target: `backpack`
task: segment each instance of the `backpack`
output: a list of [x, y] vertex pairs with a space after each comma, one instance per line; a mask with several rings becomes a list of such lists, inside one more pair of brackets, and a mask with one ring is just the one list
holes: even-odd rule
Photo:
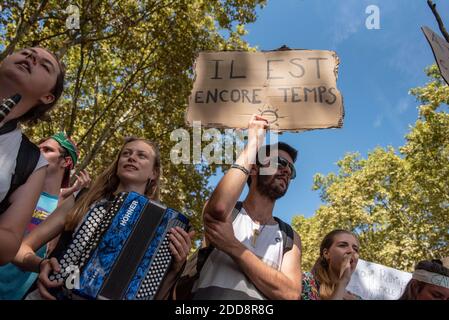
[[[11, 179], [11, 182], [9, 190], [3, 201], [0, 202], [0, 214], [4, 213], [10, 205], [9, 198], [14, 191], [22, 185], [25, 184], [28, 178], [33, 172], [38, 162], [40, 155], [40, 151], [38, 147], [34, 144], [22, 133], [22, 139], [16, 160], [16, 164], [15, 171]], [[13, 126], [12, 130], [6, 132], [2, 130], [2, 134], [6, 133], [15, 129]]]
[[[198, 249], [186, 262], [183, 272], [178, 279], [172, 289], [171, 296], [172, 300], [192, 300], [192, 291], [194, 284], [199, 277], [203, 266], [209, 256], [215, 248], [211, 245]], [[294, 232], [291, 226], [280, 219], [276, 217], [273, 217], [279, 225], [283, 240], [283, 255], [287, 252], [292, 249], [293, 245]], [[243, 203], [239, 201], [236, 204], [231, 214], [232, 220], [233, 222], [242, 209]]]

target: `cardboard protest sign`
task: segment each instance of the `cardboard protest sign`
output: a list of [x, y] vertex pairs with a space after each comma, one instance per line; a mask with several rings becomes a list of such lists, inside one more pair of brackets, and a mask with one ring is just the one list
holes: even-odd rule
[[427, 27], [422, 27], [422, 30], [426, 37], [431, 47], [437, 64], [439, 68], [441, 74], [446, 83], [449, 84], [449, 43], [445, 39], [441, 37], [429, 28]]
[[392, 268], [359, 259], [356, 270], [355, 270], [347, 287], [348, 290], [358, 295], [367, 300], [397, 300], [402, 294], [407, 284], [411, 278], [412, 274]]
[[270, 123], [270, 129], [278, 131], [294, 131], [324, 128], [337, 128], [342, 127], [344, 114], [342, 96], [337, 87], [337, 80], [339, 60], [335, 52], [331, 51], [305, 50], [286, 50], [282, 51], [256, 52], [255, 53], [238, 51], [220, 52], [203, 52], [198, 55], [195, 65], [195, 80], [192, 92], [189, 98], [189, 106], [186, 119], [189, 124], [200, 120], [203, 127], [229, 128], [246, 128], [251, 114], [259, 114], [267, 118]]

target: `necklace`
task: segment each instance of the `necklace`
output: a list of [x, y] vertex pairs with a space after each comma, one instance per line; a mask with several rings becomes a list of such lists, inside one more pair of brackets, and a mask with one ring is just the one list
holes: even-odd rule
[[252, 239], [251, 243], [253, 247], [256, 247], [256, 243], [259, 236], [262, 232], [266, 225], [265, 223], [259, 231], [259, 228], [254, 228], [253, 231]]
[[[270, 221], [266, 221], [268, 222], [262, 225], [262, 228], [260, 228], [260, 224], [255, 223], [252, 219], [250, 216], [250, 218], [254, 224], [255, 224], [259, 227], [253, 229], [253, 231], [251, 239], [251, 244], [255, 249], [257, 241], [257, 240], [260, 235], [264, 229], [265, 227], [269, 222]], [[249, 211], [245, 208], [245, 204], [243, 202], [243, 207], [248, 215], [249, 215], [248, 213]]]

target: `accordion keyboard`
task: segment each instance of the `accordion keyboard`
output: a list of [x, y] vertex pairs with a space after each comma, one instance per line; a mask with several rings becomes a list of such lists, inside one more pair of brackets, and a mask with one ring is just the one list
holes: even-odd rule
[[72, 242], [62, 257], [59, 261], [61, 268], [61, 272], [52, 274], [49, 276], [49, 280], [65, 280], [70, 274], [74, 267], [80, 270], [89, 259], [90, 254], [95, 246], [97, 245], [103, 232], [108, 228], [116, 212], [118, 211], [126, 197], [124, 195], [116, 198], [111, 207], [109, 208], [102, 204], [95, 207], [90, 210], [85, 220], [75, 234]]
[[[137, 293], [136, 297], [138, 300], [142, 300], [153, 299], [158, 290], [161, 283], [167, 271], [172, 260], [171, 252], [169, 246], [170, 241], [169, 238], [169, 232], [167, 232], [164, 239], [160, 245], [159, 250], [158, 248], [157, 253], [153, 259], [153, 262]], [[185, 223], [177, 219], [173, 219], [169, 221], [170, 226], [166, 229], [169, 230], [172, 228], [178, 226], [182, 228], [185, 228]]]

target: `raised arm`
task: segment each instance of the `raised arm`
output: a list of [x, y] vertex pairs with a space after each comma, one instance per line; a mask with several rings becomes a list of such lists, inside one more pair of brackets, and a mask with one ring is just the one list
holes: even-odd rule
[[11, 204], [7, 210], [0, 216], [0, 265], [6, 264], [12, 261], [20, 247], [26, 228], [30, 221], [43, 187], [46, 173], [46, 167], [42, 167], [34, 172], [28, 179], [26, 183], [13, 192], [9, 200]]
[[74, 199], [71, 197], [62, 202], [48, 218], [41, 223], [31, 232], [25, 237], [16, 256], [12, 262], [25, 271], [39, 272], [39, 264], [42, 259], [34, 253], [34, 252], [63, 232], [67, 214], [74, 205]]
[[257, 115], [253, 115], [250, 120], [248, 128], [248, 143], [241, 154], [239, 156], [235, 163], [243, 168], [243, 170], [235, 169], [228, 170], [215, 189], [212, 194], [204, 209], [204, 215], [209, 215], [218, 220], [225, 221], [235, 205], [241, 194], [247, 181], [248, 175], [243, 172], [245, 169], [250, 172], [252, 164], [255, 164], [256, 156], [259, 147], [263, 144], [268, 123], [265, 119]]

